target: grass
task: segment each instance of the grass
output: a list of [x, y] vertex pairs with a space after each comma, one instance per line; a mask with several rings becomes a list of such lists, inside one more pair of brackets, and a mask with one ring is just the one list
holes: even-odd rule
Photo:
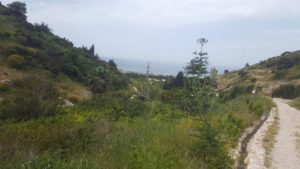
[[267, 168], [271, 168], [272, 164], [272, 159], [271, 155], [275, 144], [276, 142], [275, 138], [278, 132], [279, 128], [279, 123], [278, 110], [276, 110], [274, 118], [274, 120], [267, 130], [265, 135], [263, 139], [263, 146], [265, 150], [265, 159], [264, 164]]
[[[208, 116], [210, 129], [215, 132], [214, 141], [218, 148], [213, 146], [209, 148], [203, 144], [210, 144], [211, 137], [203, 133], [195, 137], [196, 133], [203, 131], [203, 122], [200, 117], [190, 115], [158, 100], [158, 95], [154, 100], [146, 101], [145, 105], [151, 104], [150, 108], [136, 107], [142, 111], [153, 113], [141, 113], [136, 116], [130, 116], [122, 115], [115, 119], [108, 112], [115, 107], [107, 107], [103, 104], [111, 104], [112, 102], [103, 103], [101, 99], [94, 99], [74, 107], [65, 109], [63, 112], [52, 117], [45, 117], [24, 121], [16, 122], [12, 120], [1, 120], [0, 125], [0, 158], [2, 168], [45, 168], [49, 166], [54, 169], [63, 168], [95, 168], [116, 169], [114, 168], [149, 169], [163, 168], [178, 169], [184, 168], [193, 169], [204, 167], [215, 168], [228, 168], [233, 163], [229, 157], [229, 150], [236, 146], [237, 140], [244, 129], [258, 119], [262, 113], [269, 109], [269, 102], [265, 97], [245, 95], [224, 103], [216, 101]], [[136, 111], [121, 105], [129, 103], [121, 99], [113, 105], [121, 111]], [[105, 99], [110, 100], [118, 96], [126, 95], [127, 91], [106, 95]], [[200, 154], [207, 151], [211, 153], [209, 159]], [[91, 109], [84, 109], [87, 105]], [[100, 110], [98, 106], [105, 106]]]
[[298, 132], [295, 133], [296, 141], [296, 148], [299, 154], [300, 154], [300, 133]]
[[293, 101], [289, 103], [289, 105], [296, 108], [300, 110], [300, 97], [297, 98], [293, 100]]

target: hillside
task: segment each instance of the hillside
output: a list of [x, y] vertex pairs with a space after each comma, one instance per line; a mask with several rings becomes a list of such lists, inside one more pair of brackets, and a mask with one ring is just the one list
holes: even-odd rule
[[[43, 78], [50, 79], [54, 82], [57, 82], [62, 93], [67, 93], [69, 98], [76, 94], [81, 100], [80, 95], [84, 96], [89, 92], [86, 90], [91, 90], [94, 92], [101, 93], [107, 90], [118, 88], [126, 87], [126, 79], [116, 68], [114, 64], [109, 64], [99, 59], [99, 57], [94, 50], [94, 45], [89, 48], [85, 47], [75, 47], [73, 43], [64, 38], [54, 35], [49, 27], [45, 23], [37, 24], [38, 23], [32, 24], [26, 21], [26, 12], [22, 13], [6, 7], [0, 4], [0, 78], [0, 86], [4, 89], [7, 83], [21, 78], [27, 75], [35, 75]], [[65, 85], [67, 81], [69, 84]]]
[[253, 87], [263, 90], [265, 93], [270, 95], [272, 92], [274, 90], [282, 85], [288, 84], [292, 84], [296, 85], [300, 84], [300, 51], [296, 51], [292, 52], [285, 52], [279, 56], [273, 57], [254, 65], [244, 68], [240, 70], [231, 72], [218, 77], [219, 86], [217, 87], [221, 90], [228, 90], [233, 87], [239, 85], [254, 85]]

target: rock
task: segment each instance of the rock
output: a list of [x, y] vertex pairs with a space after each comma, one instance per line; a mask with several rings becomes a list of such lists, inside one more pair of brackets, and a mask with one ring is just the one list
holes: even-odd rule
[[71, 100], [66, 99], [65, 98], [63, 107], [71, 107], [75, 105], [70, 101]]
[[135, 99], [135, 95], [134, 95], [130, 97], [130, 100], [134, 100]]
[[133, 87], [134, 92], [136, 92], [137, 94], [138, 90], [136, 87], [135, 87]]

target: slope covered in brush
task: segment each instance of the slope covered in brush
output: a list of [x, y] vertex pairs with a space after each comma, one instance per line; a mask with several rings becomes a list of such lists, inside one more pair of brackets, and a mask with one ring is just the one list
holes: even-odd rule
[[88, 84], [96, 92], [102, 92], [110, 88], [123, 88], [126, 84], [123, 75], [118, 71], [114, 65], [105, 62], [99, 59], [99, 56], [95, 53], [93, 44], [90, 48], [84, 47], [75, 47], [73, 43], [64, 38], [54, 35], [47, 24], [32, 24], [26, 21], [26, 4], [24, 7], [25, 9], [15, 8], [11, 6], [7, 7], [0, 4], [0, 66], [8, 66], [22, 72], [30, 70], [41, 70], [49, 72], [55, 76], [60, 75], [65, 75], [71, 79], [84, 84]]

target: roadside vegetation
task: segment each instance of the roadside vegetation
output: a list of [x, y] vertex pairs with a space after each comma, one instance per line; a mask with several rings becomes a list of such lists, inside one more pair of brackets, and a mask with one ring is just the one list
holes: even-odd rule
[[291, 106], [296, 108], [300, 110], [300, 98], [299, 97], [295, 99], [290, 103]]
[[[45, 24], [31, 24], [26, 21], [26, 4], [19, 2], [15, 2], [5, 7], [0, 4], [0, 31], [1, 35], [0, 46], [1, 67], [8, 71], [1, 72], [0, 95], [0, 168], [27, 169], [38, 169], [42, 168], [57, 169], [83, 169], [87, 168], [120, 169], [180, 169], [184, 168], [191, 169], [201, 168], [208, 169], [232, 168], [233, 160], [230, 153], [236, 146], [241, 133], [272, 108], [272, 102], [258, 90], [254, 95], [252, 91], [256, 88], [252, 80], [246, 72], [240, 72], [238, 77], [241, 82], [227, 90], [217, 90], [216, 72], [209, 77], [207, 69], [208, 59], [205, 51], [195, 52], [195, 57], [189, 62], [184, 71], [179, 72], [177, 77], [133, 74], [133, 73], [123, 74], [118, 70], [117, 66], [112, 60], [108, 62], [100, 60], [94, 50], [94, 46], [77, 48], [67, 40], [53, 35], [50, 28]], [[202, 48], [208, 41], [204, 38], [197, 40]], [[76, 105], [68, 106], [64, 103], [67, 98]], [[11, 72], [19, 76], [10, 76]]]

